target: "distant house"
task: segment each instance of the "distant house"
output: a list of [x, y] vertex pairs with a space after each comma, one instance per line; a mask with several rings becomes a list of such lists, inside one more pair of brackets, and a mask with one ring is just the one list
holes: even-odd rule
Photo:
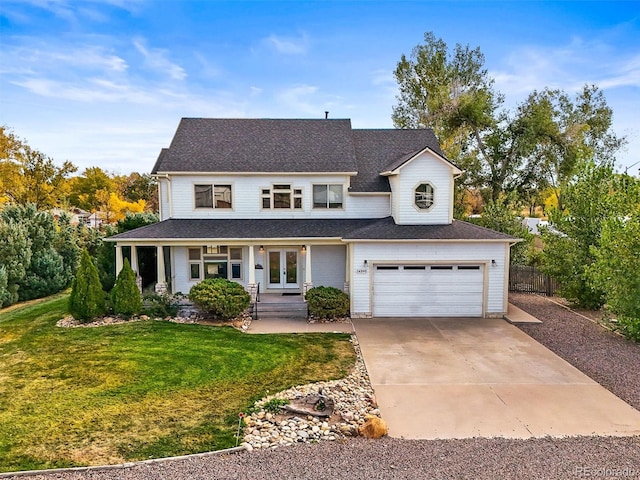
[[540, 227], [549, 227], [549, 221], [538, 218], [525, 217], [522, 221], [523, 225], [529, 230], [529, 232], [535, 235], [540, 235]]
[[453, 218], [454, 179], [463, 172], [446, 158], [432, 130], [353, 129], [349, 120], [230, 119], [183, 118], [168, 149], [162, 149], [152, 172], [159, 184], [160, 222], [110, 237], [116, 244], [117, 271], [122, 267], [124, 249], [136, 271], [139, 248], [154, 248], [157, 265], [157, 289], [186, 292], [204, 278], [223, 277], [240, 282], [255, 297], [258, 287], [262, 293], [303, 293], [313, 286], [333, 286], [348, 292], [352, 317], [455, 316], [501, 316], [506, 312], [510, 246], [519, 239]]
[[70, 223], [73, 225], [86, 224], [87, 220], [90, 215], [90, 213], [82, 209], [76, 207], [68, 211], [58, 208], [54, 208], [51, 212], [56, 220], [65, 214], [70, 216]]

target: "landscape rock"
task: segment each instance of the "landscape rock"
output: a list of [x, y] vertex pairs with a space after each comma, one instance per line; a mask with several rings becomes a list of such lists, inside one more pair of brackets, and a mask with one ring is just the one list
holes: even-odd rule
[[[245, 418], [246, 428], [244, 440], [255, 448], [273, 448], [303, 442], [334, 441], [339, 438], [359, 435], [359, 426], [366, 425], [365, 419], [373, 423], [372, 418], [380, 418], [380, 412], [377, 406], [368, 374], [365, 367], [356, 337], [352, 336], [351, 340], [356, 354], [356, 363], [351, 373], [343, 379], [292, 387], [291, 389], [263, 398], [254, 405], [255, 412]], [[289, 410], [285, 406], [279, 414], [272, 414], [264, 410], [264, 405], [272, 399], [289, 399]], [[318, 400], [323, 400], [325, 407], [331, 406], [331, 411], [324, 412], [327, 416], [318, 419], [316, 407]], [[376, 424], [376, 433], [381, 430], [380, 424]], [[297, 408], [307, 404], [307, 409]], [[385, 434], [387, 425], [383, 423]]]

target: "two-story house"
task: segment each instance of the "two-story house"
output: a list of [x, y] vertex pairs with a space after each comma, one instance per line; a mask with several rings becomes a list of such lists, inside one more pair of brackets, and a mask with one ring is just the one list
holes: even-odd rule
[[502, 316], [507, 310], [507, 292], [510, 245], [518, 239], [453, 218], [454, 179], [463, 172], [445, 158], [432, 130], [352, 129], [350, 120], [228, 119], [182, 118], [169, 148], [162, 150], [152, 172], [159, 182], [160, 222], [111, 237], [116, 243], [117, 270], [122, 269], [123, 249], [136, 270], [137, 247], [157, 248], [157, 288], [184, 293], [203, 278], [222, 277], [239, 282], [255, 296], [258, 285], [262, 293], [303, 293], [312, 286], [334, 286], [349, 293], [352, 317], [451, 316]]

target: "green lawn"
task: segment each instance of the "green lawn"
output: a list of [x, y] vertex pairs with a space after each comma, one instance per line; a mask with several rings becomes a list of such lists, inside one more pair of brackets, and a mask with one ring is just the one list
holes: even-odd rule
[[65, 315], [68, 295], [58, 295], [46, 300], [0, 312], [0, 471], [6, 471], [100, 464], [201, 452], [235, 446], [238, 412], [245, 411], [260, 397], [299, 384], [345, 376], [355, 361], [348, 334], [248, 335], [231, 328], [149, 321], [95, 328], [58, 328], [54, 323]]

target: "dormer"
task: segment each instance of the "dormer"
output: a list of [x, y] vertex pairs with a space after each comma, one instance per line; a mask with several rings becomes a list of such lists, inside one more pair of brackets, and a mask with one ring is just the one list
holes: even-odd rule
[[421, 150], [404, 156], [380, 174], [388, 179], [391, 190], [391, 213], [396, 224], [451, 224], [453, 217], [454, 179], [463, 172], [428, 146]]
[[374, 192], [390, 192], [390, 212], [396, 224], [451, 224], [453, 217], [454, 178], [463, 172], [446, 159], [432, 130], [428, 129], [368, 129], [353, 131], [358, 167], [358, 175], [352, 179], [350, 193], [357, 195], [365, 195]]

